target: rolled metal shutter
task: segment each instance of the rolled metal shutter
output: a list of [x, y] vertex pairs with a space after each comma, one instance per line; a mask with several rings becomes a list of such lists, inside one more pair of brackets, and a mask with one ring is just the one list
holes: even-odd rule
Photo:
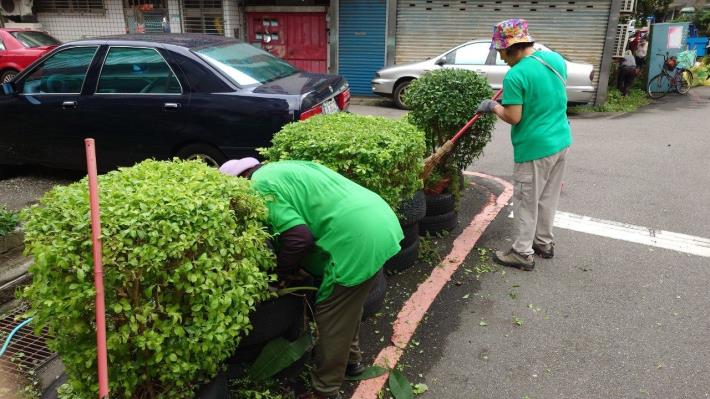
[[573, 61], [591, 63], [595, 69], [595, 88], [598, 79], [611, 4], [611, 0], [576, 0], [570, 1], [548, 0], [531, 1], [491, 0], [476, 1], [462, 0], [455, 1], [443, 0], [397, 0], [396, 64], [422, 60], [438, 55], [456, 45], [475, 39], [491, 38], [494, 25], [498, 22], [510, 18], [525, 18], [529, 23], [530, 32], [536, 40], [561, 53]]
[[346, 78], [350, 85], [352, 94], [372, 95], [370, 82], [376, 71], [385, 65], [386, 0], [340, 0], [339, 17], [339, 30], [338, 73]]
[[224, 35], [224, 16], [222, 0], [184, 0], [183, 7], [183, 31], [187, 33], [201, 33], [217, 35]]

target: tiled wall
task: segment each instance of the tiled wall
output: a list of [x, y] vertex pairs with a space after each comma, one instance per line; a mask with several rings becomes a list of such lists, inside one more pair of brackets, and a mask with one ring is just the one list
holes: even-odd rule
[[225, 36], [229, 37], [242, 36], [243, 30], [241, 19], [241, 9], [237, 5], [236, 0], [223, 0], [223, 6], [225, 26]]
[[121, 0], [104, 0], [104, 4], [106, 8], [105, 14], [69, 13], [38, 13], [37, 18], [42, 25], [44, 30], [63, 42], [104, 35], [121, 34], [126, 33], [126, 24]]
[[182, 33], [182, 9], [181, 11], [178, 0], [168, 0], [167, 2], [169, 18], [171, 33]]

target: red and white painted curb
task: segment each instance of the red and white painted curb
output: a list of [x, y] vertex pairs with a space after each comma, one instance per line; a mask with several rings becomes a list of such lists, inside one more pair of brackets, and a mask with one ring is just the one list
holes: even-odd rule
[[[465, 175], [478, 177], [496, 182], [503, 187], [503, 191], [497, 198], [492, 192], [483, 208], [455, 240], [451, 251], [438, 267], [434, 268], [428, 279], [419, 286], [417, 290], [404, 304], [393, 325], [393, 333], [391, 339], [391, 345], [381, 350], [374, 363], [388, 369], [394, 368], [403, 354], [418, 326], [433, 302], [476, 244], [485, 230], [505, 206], [513, 195], [513, 186], [508, 182], [496, 177], [476, 172], [464, 172]], [[388, 374], [376, 378], [362, 381], [353, 394], [352, 399], [375, 399], [387, 380]]]

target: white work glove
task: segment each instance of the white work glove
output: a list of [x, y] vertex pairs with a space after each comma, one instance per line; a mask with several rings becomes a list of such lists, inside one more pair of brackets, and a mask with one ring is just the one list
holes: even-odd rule
[[476, 112], [485, 113], [491, 113], [493, 112], [495, 107], [500, 104], [498, 102], [490, 99], [486, 99], [481, 102]]

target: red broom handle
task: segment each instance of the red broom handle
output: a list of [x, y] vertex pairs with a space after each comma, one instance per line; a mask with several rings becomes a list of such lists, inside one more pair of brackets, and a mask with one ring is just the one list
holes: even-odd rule
[[[467, 123], [464, 127], [459, 130], [450, 140], [455, 143], [476, 121], [484, 114], [477, 112]], [[491, 99], [495, 101], [498, 101], [502, 95], [502, 89], [499, 89]]]
[[85, 143], [90, 200], [94, 269], [94, 278], [96, 293], [95, 308], [96, 306], [96, 329], [98, 368], [99, 391], [99, 399], [103, 399], [108, 398], [109, 390], [105, 317], [105, 311], [102, 256], [101, 231], [96, 160], [94, 139], [86, 138]]

